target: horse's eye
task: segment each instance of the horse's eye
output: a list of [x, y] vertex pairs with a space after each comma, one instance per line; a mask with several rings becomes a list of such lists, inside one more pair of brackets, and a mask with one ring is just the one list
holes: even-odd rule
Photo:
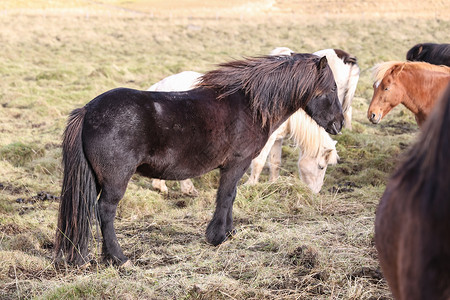
[[385, 91], [389, 90], [389, 87], [385, 87], [384, 89]]
[[322, 170], [326, 167], [319, 165], [318, 165], [318, 167], [321, 171]]

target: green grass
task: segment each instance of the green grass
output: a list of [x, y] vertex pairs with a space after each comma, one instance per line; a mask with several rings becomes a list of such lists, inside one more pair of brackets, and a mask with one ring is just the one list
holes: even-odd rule
[[[402, 60], [410, 46], [423, 41], [448, 42], [450, 21], [438, 18], [359, 18], [303, 17], [287, 13], [278, 15], [265, 14], [253, 17], [152, 17], [130, 13], [90, 14], [61, 12], [61, 14], [13, 13], [0, 16], [2, 54], [0, 58], [0, 293], [4, 299], [103, 299], [390, 299], [388, 287], [379, 274], [376, 250], [373, 243], [374, 214], [388, 177], [404, 150], [416, 138], [417, 126], [411, 113], [402, 107], [396, 107], [377, 127], [366, 120], [366, 111], [373, 92], [370, 69], [375, 63], [388, 60]], [[217, 248], [206, 244], [204, 233], [213, 211], [219, 172], [214, 171], [193, 180], [200, 193], [196, 198], [181, 195], [178, 182], [169, 183], [169, 195], [161, 195], [152, 190], [150, 180], [137, 176], [133, 177], [119, 206], [116, 226], [119, 242], [135, 265], [127, 270], [98, 263], [83, 269], [52, 265], [52, 251], [58, 205], [58, 200], [33, 200], [40, 191], [58, 196], [61, 185], [61, 138], [68, 114], [103, 92], [119, 86], [142, 89], [171, 74], [185, 70], [204, 71], [214, 68], [215, 64], [237, 58], [267, 54], [276, 46], [286, 46], [299, 52], [311, 52], [326, 48], [341, 48], [357, 56], [362, 72], [353, 106], [353, 129], [335, 137], [341, 162], [329, 169], [320, 195], [311, 194], [298, 177], [296, 163], [299, 153], [286, 142], [283, 148], [282, 178], [274, 184], [265, 183], [267, 172], [263, 171], [261, 184], [254, 186], [239, 186], [234, 208], [237, 236]], [[353, 191], [335, 192], [349, 182], [355, 184]]]

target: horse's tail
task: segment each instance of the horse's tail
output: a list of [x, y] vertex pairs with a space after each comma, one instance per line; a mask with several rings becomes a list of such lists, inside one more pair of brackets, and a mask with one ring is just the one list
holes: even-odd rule
[[91, 235], [91, 224], [97, 199], [97, 191], [96, 182], [93, 171], [85, 156], [82, 143], [82, 132], [84, 117], [87, 109], [84, 107], [73, 111], [70, 116], [64, 133], [64, 137], [62, 146], [63, 150], [63, 165], [64, 169], [63, 182], [60, 201], [57, 232], [56, 233], [55, 249], [56, 259], [63, 255], [67, 262], [79, 265], [85, 263], [88, 252], [88, 247]]

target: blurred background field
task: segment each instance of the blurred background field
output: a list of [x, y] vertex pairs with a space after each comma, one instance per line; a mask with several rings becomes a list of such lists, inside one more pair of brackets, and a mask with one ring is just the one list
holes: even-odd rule
[[[172, 1], [117, 0], [99, 1], [7, 1], [0, 3], [0, 299], [109, 299], [392, 299], [379, 268], [373, 238], [374, 214], [386, 182], [402, 153], [415, 138], [418, 130], [412, 114], [401, 106], [397, 107], [377, 126], [370, 124], [365, 115], [373, 92], [370, 68], [376, 63], [389, 60], [403, 60], [408, 49], [418, 42], [448, 43], [450, 39], [449, 1]], [[361, 75], [353, 105], [353, 129], [335, 137], [341, 161], [328, 169], [324, 186], [320, 194], [314, 196], [298, 178], [296, 163], [299, 151], [286, 142], [283, 148], [282, 178], [274, 184], [265, 183], [269, 172], [263, 171], [261, 184], [253, 187], [240, 186], [234, 209], [237, 237], [218, 247], [209, 246], [204, 240], [204, 232], [213, 210], [218, 173], [214, 171], [193, 180], [201, 195], [194, 198], [182, 195], [176, 182], [169, 183], [169, 195], [162, 195], [153, 190], [148, 179], [137, 176], [133, 178], [119, 207], [116, 226], [122, 248], [135, 265], [126, 270], [98, 263], [86, 269], [55, 267], [52, 263], [52, 250], [61, 181], [61, 137], [69, 111], [85, 104], [100, 93], [119, 86], [142, 89], [167, 76], [185, 70], [208, 71], [218, 63], [247, 56], [265, 55], [277, 46], [286, 46], [298, 52], [312, 52], [327, 48], [340, 48], [358, 57]]]

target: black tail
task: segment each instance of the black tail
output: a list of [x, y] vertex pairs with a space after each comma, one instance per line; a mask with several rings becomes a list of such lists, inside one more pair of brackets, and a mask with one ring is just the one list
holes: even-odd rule
[[64, 133], [63, 148], [63, 161], [64, 173], [62, 189], [60, 200], [57, 233], [56, 231], [55, 253], [57, 258], [63, 255], [67, 262], [79, 265], [87, 262], [88, 251], [91, 234], [91, 224], [97, 200], [97, 191], [95, 177], [92, 169], [84, 154], [82, 142], [82, 134], [83, 122], [86, 111], [85, 107], [72, 111], [70, 116]]

